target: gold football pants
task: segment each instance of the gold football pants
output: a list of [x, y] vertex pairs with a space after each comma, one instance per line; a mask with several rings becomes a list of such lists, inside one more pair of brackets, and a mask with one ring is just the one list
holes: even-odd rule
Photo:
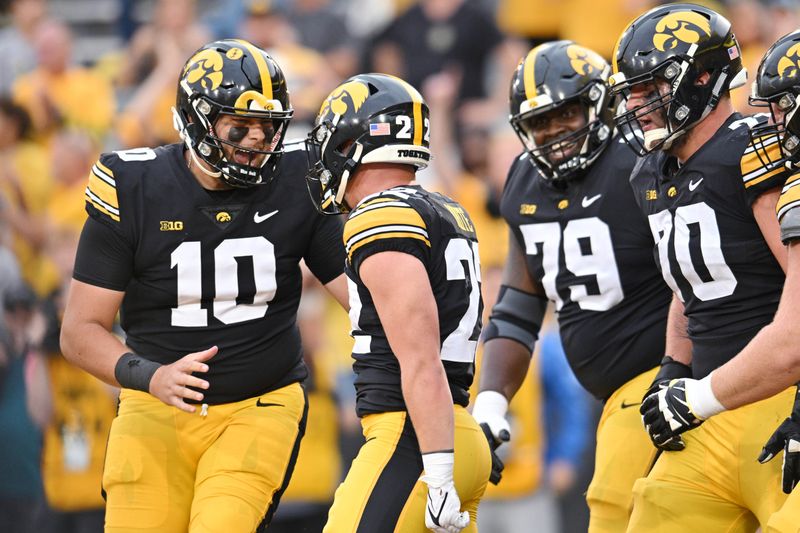
[[773, 513], [780, 509], [786, 497], [781, 491], [781, 461], [777, 458], [764, 465], [758, 463], [757, 458], [764, 444], [781, 422], [791, 413], [795, 392], [794, 386], [771, 398], [714, 416], [697, 428], [682, 434], [687, 447], [683, 451], [662, 453], [648, 476], [637, 481], [634, 487], [634, 507], [628, 532], [651, 533], [684, 531], [709, 533], [713, 532], [742, 533], [755, 531], [760, 525], [765, 526]]
[[120, 398], [119, 412], [111, 427], [103, 478], [103, 487], [107, 497], [105, 532], [110, 533], [156, 531], [160, 533], [253, 532], [264, 519], [269, 520], [290, 478], [305, 428], [307, 404], [303, 387], [296, 383], [260, 396], [234, 403], [209, 406], [206, 416], [202, 416], [200, 408], [193, 415], [166, 405], [151, 395], [123, 388]]
[[[362, 419], [363, 432], [366, 440], [352, 464], [344, 482], [337, 489], [324, 533], [428, 533], [424, 516], [427, 494], [427, 484], [417, 480], [422, 473], [422, 462], [418, 444], [408, 414], [403, 411], [368, 415]], [[491, 459], [487, 441], [481, 429], [469, 413], [462, 406], [455, 406], [455, 452], [454, 481], [461, 503], [461, 510], [470, 512], [470, 524], [463, 533], [476, 533], [477, 506], [486, 488], [491, 468]]]
[[651, 442], [643, 426], [639, 409], [643, 396], [655, 377], [659, 368], [654, 368], [634, 378], [615, 391], [605, 403], [598, 426], [594, 474], [587, 492], [587, 503], [590, 510], [589, 533], [620, 533], [626, 530], [633, 503], [632, 489], [636, 480], [647, 475], [654, 462], [657, 450]]

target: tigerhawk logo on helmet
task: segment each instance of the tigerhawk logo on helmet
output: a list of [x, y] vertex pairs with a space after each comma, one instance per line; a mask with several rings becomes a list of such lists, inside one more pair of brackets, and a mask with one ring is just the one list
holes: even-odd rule
[[656, 32], [653, 37], [653, 44], [660, 51], [672, 50], [677, 47], [679, 41], [688, 44], [696, 44], [702, 39], [711, 37], [711, 28], [708, 19], [695, 11], [679, 11], [668, 15], [661, 19], [656, 26]]
[[795, 44], [789, 48], [781, 59], [779, 60], [777, 69], [780, 77], [783, 78], [796, 77], [798, 72], [798, 68], [800, 65], [800, 44]]
[[[233, 187], [248, 187], [270, 183], [283, 151], [284, 134], [293, 115], [283, 72], [271, 56], [247, 41], [236, 39], [229, 39], [209, 43], [193, 54], [184, 67], [178, 84], [176, 102], [173, 112], [173, 122], [193, 161], [200, 159], [213, 170], [207, 171], [202, 165], [198, 167], [211, 176], [216, 177]], [[234, 138], [220, 138], [215, 130], [216, 121], [223, 115], [257, 119], [270, 126], [269, 133], [265, 130], [265, 147], [261, 149], [243, 146]], [[238, 162], [225, 156], [225, 147], [245, 156], [248, 163]]]
[[353, 207], [344, 203], [344, 194], [349, 180], [361, 164], [378, 163], [408, 164], [420, 169], [425, 168], [430, 160], [429, 139], [429, 113], [427, 105], [417, 90], [401, 79], [383, 74], [363, 74], [351, 78], [331, 92], [323, 104], [306, 141], [309, 169], [306, 179], [309, 192], [316, 207], [322, 214], [337, 214], [347, 212]]

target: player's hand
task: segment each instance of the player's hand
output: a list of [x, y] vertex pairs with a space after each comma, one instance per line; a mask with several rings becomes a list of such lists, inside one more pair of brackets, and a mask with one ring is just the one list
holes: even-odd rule
[[437, 533], [458, 533], [469, 525], [470, 519], [468, 512], [460, 510], [460, 500], [452, 480], [439, 487], [434, 486], [427, 481], [424, 475], [422, 480], [428, 483], [428, 494], [426, 506], [425, 523], [427, 528]]
[[768, 462], [783, 449], [782, 478], [782, 491], [789, 495], [800, 480], [800, 388], [798, 388], [792, 413], [774, 432], [764, 446], [757, 460], [763, 464]]
[[673, 379], [692, 378], [692, 370], [690, 366], [675, 360], [671, 356], [667, 355], [662, 358], [659, 369], [650, 386], [644, 394], [643, 399], [667, 387]]
[[483, 391], [477, 395], [472, 414], [482, 429], [488, 441], [491, 453], [492, 467], [489, 481], [496, 485], [501, 481], [504, 465], [496, 451], [501, 444], [510, 440], [510, 427], [504, 415], [507, 409], [508, 402], [500, 393], [493, 391]]
[[701, 424], [703, 420], [698, 417], [691, 409], [686, 399], [686, 386], [698, 383], [693, 379], [679, 379], [671, 382], [668, 386], [649, 396], [644, 399], [640, 409], [646, 429], [654, 445], [658, 448], [669, 451], [678, 451], [685, 448], [685, 444], [679, 435]]
[[193, 375], [193, 373], [203, 373], [208, 372], [209, 367], [205, 362], [212, 358], [218, 351], [218, 347], [214, 346], [206, 350], [189, 354], [171, 364], [162, 366], [155, 371], [150, 382], [149, 392], [164, 403], [178, 408], [189, 413], [196, 412], [196, 407], [185, 402], [186, 398], [199, 402], [203, 400], [204, 396], [201, 392], [188, 388], [203, 389], [208, 389], [209, 385], [207, 381]]
[[460, 511], [461, 503], [453, 482], [454, 452], [450, 450], [437, 452], [423, 453], [422, 457], [425, 474], [419, 479], [428, 485], [428, 490], [425, 515], [425, 524], [427, 528], [437, 533], [458, 533], [469, 525], [470, 519], [469, 513]]

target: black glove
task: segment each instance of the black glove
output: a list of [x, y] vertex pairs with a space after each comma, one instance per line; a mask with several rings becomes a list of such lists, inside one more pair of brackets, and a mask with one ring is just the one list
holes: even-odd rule
[[667, 387], [673, 379], [692, 378], [692, 370], [690, 366], [675, 360], [670, 355], [665, 355], [661, 361], [659, 370], [650, 386], [644, 394], [643, 399], [652, 394], [657, 392], [663, 388]]
[[763, 464], [769, 461], [782, 450], [784, 451], [782, 467], [782, 491], [789, 495], [800, 480], [800, 385], [796, 394], [792, 412], [775, 431], [766, 443], [757, 460]]
[[496, 486], [500, 481], [502, 477], [502, 472], [504, 468], [504, 464], [496, 453], [497, 448], [504, 442], [507, 442], [510, 438], [510, 433], [504, 429], [500, 431], [497, 438], [495, 438], [488, 423], [483, 423], [479, 424], [489, 444], [491, 454], [492, 466], [489, 481]]
[[686, 399], [686, 386], [697, 381], [689, 379], [679, 379], [644, 399], [640, 409], [644, 423], [652, 442], [657, 448], [669, 451], [678, 451], [686, 448], [680, 434], [701, 424], [703, 420], [692, 411]]

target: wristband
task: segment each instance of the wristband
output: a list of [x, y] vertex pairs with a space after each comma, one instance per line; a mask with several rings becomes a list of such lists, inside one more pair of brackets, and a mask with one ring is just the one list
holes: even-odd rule
[[507, 412], [509, 403], [505, 396], [499, 392], [491, 390], [480, 391], [476, 398], [472, 413], [473, 417], [477, 420], [481, 422], [494, 417], [504, 418]]
[[453, 450], [444, 450], [435, 452], [423, 453], [422, 458], [425, 475], [421, 477], [422, 481], [429, 485], [429, 487], [439, 488], [453, 481], [454, 453]]
[[699, 419], [704, 420], [710, 417], [727, 410], [719, 401], [714, 394], [711, 383], [713, 373], [698, 381], [694, 380], [686, 380], [686, 400], [691, 410]]
[[114, 374], [116, 379], [123, 388], [133, 389], [149, 393], [149, 384], [156, 370], [162, 366], [158, 363], [148, 360], [141, 356], [131, 352], [127, 352], [120, 357], [115, 366]]

